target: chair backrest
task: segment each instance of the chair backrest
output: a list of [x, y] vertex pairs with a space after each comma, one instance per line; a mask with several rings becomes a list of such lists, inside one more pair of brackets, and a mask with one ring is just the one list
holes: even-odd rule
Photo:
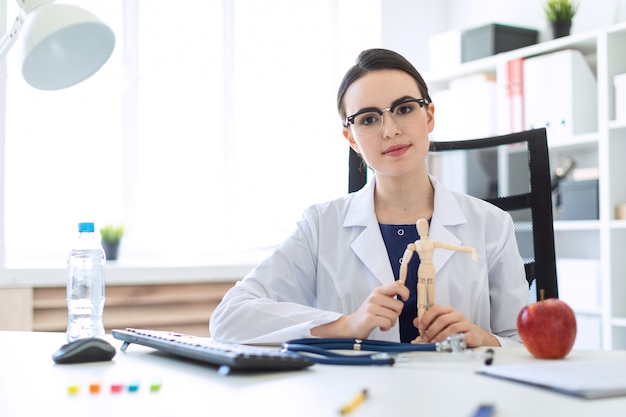
[[[544, 128], [488, 138], [443, 142], [431, 142], [431, 149], [428, 157], [429, 171], [448, 187], [485, 200], [510, 213], [514, 221], [518, 246], [526, 267], [526, 277], [530, 287], [529, 301], [533, 302], [545, 298], [558, 298], [553, 222], [551, 178], [546, 132]], [[360, 189], [367, 181], [367, 173], [358, 156], [351, 151], [350, 160], [349, 193]]]

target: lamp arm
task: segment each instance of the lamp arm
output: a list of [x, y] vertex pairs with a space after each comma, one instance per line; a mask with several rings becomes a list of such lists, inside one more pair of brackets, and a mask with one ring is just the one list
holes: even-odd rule
[[10, 49], [16, 41], [23, 22], [23, 18], [21, 14], [16, 18], [10, 31], [6, 34], [3, 37], [0, 41], [0, 63], [3, 62]]

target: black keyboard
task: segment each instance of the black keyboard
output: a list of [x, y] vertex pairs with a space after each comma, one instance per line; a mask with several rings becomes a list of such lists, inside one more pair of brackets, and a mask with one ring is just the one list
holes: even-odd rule
[[112, 330], [112, 334], [115, 338], [124, 342], [120, 350], [125, 351], [129, 344], [134, 343], [154, 348], [160, 351], [220, 366], [219, 374], [229, 374], [231, 370], [254, 371], [277, 371], [302, 369], [311, 366], [314, 362], [307, 358], [296, 353], [275, 349], [258, 347], [247, 345], [218, 342], [211, 339], [173, 332], [127, 328], [123, 330], [117, 329]]

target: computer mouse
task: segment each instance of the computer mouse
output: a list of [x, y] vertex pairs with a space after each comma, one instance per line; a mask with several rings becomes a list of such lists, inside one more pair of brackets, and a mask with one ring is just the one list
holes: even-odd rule
[[109, 361], [116, 355], [116, 349], [110, 343], [105, 340], [100, 338], [93, 337], [80, 339], [70, 342], [60, 347], [52, 356], [53, 361], [58, 364], [71, 364], [104, 361]]

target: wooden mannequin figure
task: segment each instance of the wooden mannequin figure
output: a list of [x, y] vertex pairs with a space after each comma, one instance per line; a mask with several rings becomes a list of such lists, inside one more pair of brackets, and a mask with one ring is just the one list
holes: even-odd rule
[[[462, 252], [471, 253], [473, 259], [476, 263], [478, 260], [475, 248], [455, 245], [449, 243], [430, 240], [428, 236], [429, 232], [429, 225], [426, 219], [421, 218], [416, 222], [416, 226], [420, 239], [412, 243], [408, 244], [402, 259], [399, 275], [399, 281], [404, 284], [406, 279], [408, 264], [415, 252], [417, 252], [420, 260], [418, 271], [417, 295], [418, 299], [418, 318], [422, 318], [423, 314], [435, 303], [435, 269], [432, 261], [434, 250], [440, 248]], [[421, 343], [421, 336], [418, 336], [412, 343]]]

